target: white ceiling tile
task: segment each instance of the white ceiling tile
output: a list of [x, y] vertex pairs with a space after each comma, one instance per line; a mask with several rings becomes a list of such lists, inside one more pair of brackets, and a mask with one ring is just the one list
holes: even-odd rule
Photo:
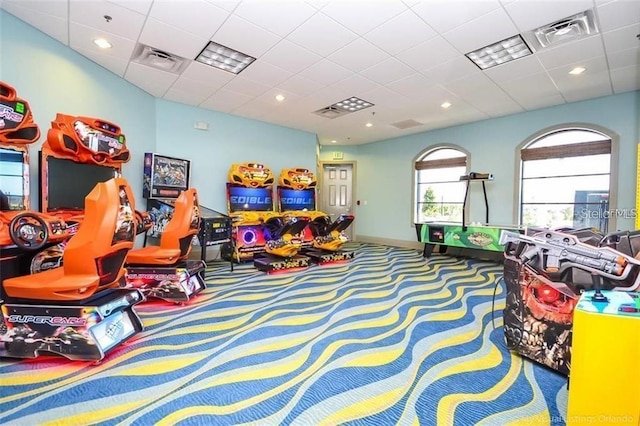
[[597, 35], [585, 39], [562, 44], [556, 47], [542, 50], [536, 53], [536, 56], [545, 68], [554, 68], [574, 63], [583, 59], [604, 56], [604, 51], [600, 37]]
[[164, 99], [184, 104], [189, 105], [197, 106], [198, 105], [208, 98], [208, 95], [202, 92], [195, 92], [183, 91], [178, 89], [172, 86], [163, 96]]
[[[298, 94], [292, 92], [284, 90], [278, 87], [276, 87], [269, 90], [256, 98], [256, 101], [263, 103], [267, 108], [274, 107], [278, 108], [278, 110], [295, 102], [302, 97]], [[278, 95], [281, 95], [285, 97], [284, 101], [279, 101], [274, 98]]]
[[501, 83], [520, 78], [524, 76], [540, 73], [545, 70], [538, 60], [536, 55], [530, 55], [525, 57], [484, 70], [484, 73], [496, 83]]
[[585, 73], [577, 76], [573, 76], [568, 74], [562, 70], [556, 69], [548, 71], [551, 77], [562, 94], [568, 102], [573, 102], [586, 99], [590, 97], [597, 97], [612, 94], [612, 90], [610, 78], [608, 70], [597, 73]]
[[151, 47], [189, 59], [195, 59], [207, 44], [209, 40], [204, 38], [199, 37], [175, 27], [166, 24], [152, 18], [148, 18], [139, 39], [140, 42]]
[[281, 40], [282, 38], [268, 31], [232, 14], [224, 23], [211, 39], [217, 43], [241, 52], [256, 58], [261, 56]]
[[473, 74], [477, 74], [481, 73], [478, 67], [465, 57], [459, 57], [421, 72], [434, 84], [440, 84], [466, 77]]
[[262, 61], [259, 60], [255, 61], [241, 72], [242, 77], [248, 79], [259, 82], [268, 86], [275, 86], [284, 81], [293, 75], [292, 73], [283, 69]]
[[327, 86], [344, 79], [351, 75], [351, 72], [345, 68], [328, 60], [323, 59], [303, 71], [299, 73], [302, 77], [305, 77], [324, 85]]
[[565, 74], [573, 78], [579, 78], [580, 76], [568, 75], [569, 71], [576, 67], [583, 67], [587, 70], [581, 76], [600, 73], [609, 69], [606, 58], [607, 57], [601, 56], [600, 57], [592, 58], [579, 61], [559, 67], [548, 69], [548, 73], [554, 78]]
[[422, 93], [435, 85], [426, 77], [418, 72], [401, 79], [385, 85], [390, 89], [400, 94], [408, 97], [421, 96]]
[[346, 45], [358, 37], [356, 34], [333, 20], [327, 16], [321, 13], [317, 13], [307, 21], [291, 33], [287, 38], [289, 40], [324, 57]]
[[267, 108], [263, 103], [259, 102], [254, 99], [232, 110], [232, 114], [239, 115], [256, 120], [261, 120], [265, 116], [267, 112]]
[[[69, 13], [70, 21], [86, 26], [95, 28], [104, 32], [117, 35], [132, 40], [137, 40], [141, 32], [145, 20], [145, 16], [139, 13], [118, 5], [104, 1], [89, 1], [71, 0], [69, 4]], [[109, 15], [112, 19], [108, 20], [103, 17]]]
[[326, 86], [322, 84], [301, 76], [299, 75], [294, 75], [294, 76], [283, 82], [277, 85], [277, 87], [288, 92], [294, 93], [301, 96], [306, 96], [321, 89]]
[[196, 102], [187, 102], [190, 104], [199, 104], [218, 90], [218, 88], [201, 81], [193, 80], [181, 76], [172, 84], [171, 89], [185, 94], [190, 94], [197, 98], [202, 98]]
[[259, 59], [261, 60], [283, 68], [295, 74], [316, 63], [323, 58], [285, 39], [277, 44]]
[[210, 39], [226, 19], [229, 15], [229, 12], [203, 0], [183, 0], [179, 1], [171, 0], [155, 0], [148, 16], [164, 23], [169, 24], [182, 30], [193, 34], [201, 38]]
[[143, 65], [132, 62], [129, 65], [124, 77], [127, 80], [154, 96], [161, 98], [178, 77], [177, 75], [173, 74]]
[[27, 1], [23, 0], [3, 0], [1, 3], [2, 8], [10, 12], [12, 7], [17, 5], [23, 8], [35, 11], [41, 14], [48, 15], [65, 20], [68, 18], [68, 0], [31, 0]]
[[23, 7], [22, 4], [14, 1], [8, 2], [5, 0], [2, 4], [2, 8], [16, 17], [37, 29], [52, 37], [67, 46], [69, 41], [68, 26], [68, 22], [66, 18], [62, 19], [51, 15], [39, 12], [31, 8]]
[[152, 4], [153, 0], [106, 0], [110, 3], [112, 3], [142, 14], [146, 16], [147, 15]]
[[541, 72], [539, 73], [530, 75], [510, 80], [501, 84], [501, 87], [514, 99], [523, 106], [524, 101], [526, 104], [527, 99], [533, 98], [559, 96], [560, 94], [553, 81], [546, 72]]
[[208, 2], [229, 12], [233, 12], [237, 7], [240, 2], [240, 0], [205, 0]]
[[566, 103], [563, 97], [559, 93], [554, 95], [530, 97], [518, 100], [518, 102], [525, 110], [530, 111], [534, 110], [562, 104]]
[[362, 76], [356, 74], [352, 76], [345, 79], [339, 81], [331, 85], [331, 87], [346, 92], [350, 92], [352, 96], [357, 96], [362, 93], [376, 89], [380, 87], [380, 85]]
[[[374, 103], [376, 106], [372, 110], [373, 112], [377, 108], [381, 109], [386, 108], [402, 108], [409, 100], [400, 94], [388, 89], [384, 87], [378, 87], [378, 88], [368, 91], [363, 94], [365, 100]], [[364, 111], [369, 111], [370, 108]]]
[[223, 87], [226, 90], [254, 97], [261, 95], [271, 88], [272, 86], [263, 84], [255, 81], [244, 78], [240, 76], [237, 76], [229, 82]]
[[[94, 52], [98, 55], [103, 56], [110, 56], [128, 61], [131, 57], [136, 45], [135, 41], [131, 40], [111, 34], [108, 34], [98, 29], [81, 25], [73, 22], [69, 24], [70, 35], [69, 38], [69, 46], [76, 50], [82, 49], [86, 51]], [[99, 48], [93, 41], [99, 38], [105, 38], [112, 44], [112, 48], [104, 49]]]
[[506, 11], [518, 28], [522, 31], [532, 30], [545, 25], [550, 24], [593, 7], [593, 0], [553, 0], [553, 7], [546, 7], [545, 3], [538, 0], [517, 0], [505, 5]]
[[483, 74], [476, 74], [471, 76], [444, 84], [444, 88], [461, 98], [474, 107], [483, 112], [492, 116], [498, 116], [522, 110], [520, 106], [499, 87]]
[[364, 37], [376, 45], [390, 54], [395, 55], [403, 51], [413, 47], [436, 36], [435, 31], [430, 27], [411, 10], [407, 11], [395, 17], [367, 33]]
[[604, 40], [605, 47], [608, 52], [613, 52], [628, 49], [639, 46], [639, 40], [637, 36], [640, 32], [640, 23], [628, 26], [612, 31], [603, 34], [602, 36]]
[[461, 56], [462, 55], [443, 38], [438, 36], [398, 54], [396, 58], [413, 68], [420, 71], [435, 67], [445, 62]]
[[412, 7], [415, 12], [419, 16], [428, 24], [439, 33], [443, 33], [459, 26], [499, 8], [500, 4], [495, 0], [471, 1], [467, 2], [446, 0], [426, 0], [420, 2]]
[[214, 89], [220, 88], [235, 77], [235, 75], [231, 73], [194, 61], [192, 61], [182, 73], [181, 77], [207, 84]]
[[332, 1], [322, 8], [322, 12], [353, 31], [361, 36], [397, 15], [406, 10], [407, 6], [398, 0], [356, 1], [350, 1], [339, 0]]
[[621, 93], [636, 90], [640, 90], [640, 66], [639, 65], [611, 70], [611, 78], [615, 93]]
[[330, 55], [328, 59], [345, 67], [353, 71], [358, 72], [370, 67], [390, 57], [389, 55], [363, 38], [358, 38], [344, 47]]
[[607, 52], [607, 57], [609, 65], [611, 69], [622, 68], [630, 66], [635, 66], [640, 63], [640, 46], [630, 49], [613, 52]]
[[445, 39], [461, 52], [467, 53], [490, 44], [495, 43], [518, 34], [518, 31], [506, 14], [503, 9], [497, 9], [482, 16], [442, 34]]
[[230, 112], [234, 109], [252, 100], [254, 96], [250, 96], [223, 89], [220, 89], [213, 95], [204, 101], [199, 105], [200, 107], [217, 111]]
[[272, 2], [262, 1], [246, 1], [240, 3], [233, 13], [265, 29], [282, 37], [284, 37], [311, 17], [317, 10], [308, 4], [296, 1], [283, 1], [278, 3], [276, 8]]
[[406, 77], [412, 75], [415, 71], [401, 62], [394, 58], [390, 58], [361, 72], [362, 75], [374, 81], [383, 85]]
[[618, 0], [597, 6], [597, 11], [599, 26], [601, 32], [607, 32], [622, 27], [635, 24], [640, 20], [640, 1], [634, 0]]
[[112, 56], [102, 54], [92, 49], [90, 50], [85, 49], [81, 48], [74, 48], [76, 51], [117, 75], [123, 77], [129, 63], [128, 59], [124, 59]]

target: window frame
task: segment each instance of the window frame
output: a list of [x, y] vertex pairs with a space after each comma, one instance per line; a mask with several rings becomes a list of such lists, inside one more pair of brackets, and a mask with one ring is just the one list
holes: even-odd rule
[[[515, 168], [514, 176], [518, 177], [514, 187], [513, 223], [522, 226], [523, 176], [523, 166], [522, 151], [539, 140], [554, 133], [565, 131], [588, 131], [597, 133], [609, 138], [611, 146], [609, 170], [609, 210], [613, 210], [617, 208], [618, 204], [618, 175], [619, 153], [619, 135], [610, 129], [591, 123], [586, 123], [577, 122], [573, 123], [565, 123], [548, 127], [532, 134], [528, 137], [516, 147], [514, 164]], [[608, 230], [617, 229], [617, 219], [616, 215], [611, 215], [608, 219]]]
[[[443, 143], [438, 143], [440, 144], [431, 145], [425, 148], [421, 151], [413, 158], [411, 163], [412, 183], [411, 209], [410, 212], [410, 227], [415, 229], [416, 220], [417, 202], [418, 204], [417, 195], [417, 187], [418, 183], [417, 178], [417, 174], [416, 163], [422, 160], [421, 159], [438, 150], [443, 149], [453, 149], [465, 155], [466, 159], [466, 174], [468, 174], [470, 169], [471, 155], [467, 149], [455, 144]], [[465, 216], [469, 216], [470, 202], [468, 199], [465, 208]]]

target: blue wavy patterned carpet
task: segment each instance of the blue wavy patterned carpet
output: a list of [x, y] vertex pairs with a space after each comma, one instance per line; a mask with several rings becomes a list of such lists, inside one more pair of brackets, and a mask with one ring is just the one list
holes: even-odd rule
[[185, 306], [155, 303], [136, 306], [147, 329], [114, 351], [99, 365], [48, 358], [27, 361], [3, 360], [0, 369], [0, 424], [136, 424], [226, 425], [230, 424], [295, 425], [338, 424], [369, 425], [403, 424], [448, 425], [564, 424], [567, 394], [565, 377], [510, 353], [503, 344], [501, 311], [504, 306], [504, 286], [498, 286], [492, 326], [492, 296], [503, 267], [488, 262], [437, 256], [426, 262], [417, 251], [382, 246], [351, 244], [357, 255], [351, 263], [328, 267], [312, 267], [302, 272], [267, 276], [247, 264], [230, 271], [226, 263], [207, 270], [208, 289]]

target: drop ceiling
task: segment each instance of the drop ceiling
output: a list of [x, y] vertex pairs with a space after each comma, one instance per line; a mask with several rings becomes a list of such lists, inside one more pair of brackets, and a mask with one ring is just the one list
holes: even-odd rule
[[[279, 0], [0, 0], [3, 9], [156, 97], [315, 133], [322, 144], [356, 145], [481, 120], [640, 89], [640, 0], [369, 0], [309, 1]], [[582, 39], [543, 48], [533, 46], [534, 54], [482, 71], [464, 54], [517, 34], [530, 34], [534, 29], [592, 9], [599, 32]], [[194, 61], [210, 40], [257, 59], [237, 75]], [[185, 63], [172, 73], [145, 65], [135, 60], [141, 44], [185, 59]], [[352, 96], [373, 103], [372, 107], [330, 119], [315, 112]], [[93, 43], [96, 38], [107, 39], [113, 47], [102, 50]], [[577, 65], [587, 70], [578, 76], [568, 74]], [[284, 101], [276, 101], [276, 95], [284, 95]], [[445, 102], [452, 104], [448, 109], [440, 107]]]

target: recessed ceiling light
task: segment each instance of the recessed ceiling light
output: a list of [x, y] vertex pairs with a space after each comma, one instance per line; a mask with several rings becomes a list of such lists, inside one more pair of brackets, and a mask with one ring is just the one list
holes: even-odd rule
[[579, 75], [586, 71], [586, 68], [578, 66], [580, 67], [578, 67], [573, 68], [570, 72], [569, 70], [569, 74], [574, 75]]
[[533, 54], [532, 52], [519, 34], [496, 43], [489, 45], [466, 54], [467, 57], [482, 70], [489, 68], [523, 57]]
[[112, 47], [112, 44], [105, 39], [103, 38], [97, 38], [99, 39], [94, 39], [94, 43], [99, 47], [103, 49], [107, 49]]
[[281, 94], [279, 94], [275, 96], [275, 99], [280, 102], [284, 101], [285, 99], [285, 97]]
[[447, 109], [447, 108], [451, 107], [451, 103], [449, 102], [445, 102], [441, 104], [441, 106], [443, 109]]
[[365, 126], [368, 127], [372, 127], [373, 125], [373, 124], [369, 122], [370, 123], [366, 123]]
[[332, 140], [331, 143], [335, 143], [334, 144], [338, 142], [336, 140]]
[[206, 46], [195, 60], [199, 62], [234, 74], [238, 74], [257, 59], [250, 56], [211, 41]]

